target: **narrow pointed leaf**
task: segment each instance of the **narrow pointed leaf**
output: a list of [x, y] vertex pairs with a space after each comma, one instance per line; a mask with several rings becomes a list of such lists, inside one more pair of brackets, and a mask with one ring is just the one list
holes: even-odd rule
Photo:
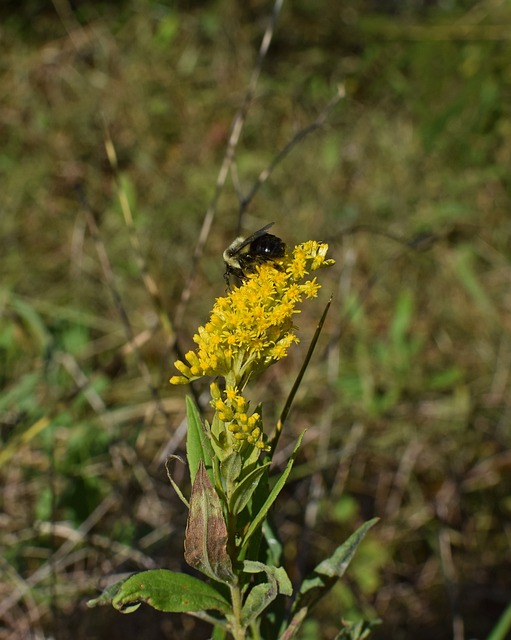
[[257, 514], [255, 514], [243, 541], [243, 546], [245, 546], [247, 542], [261, 524], [278, 495], [284, 486], [287, 479], [291, 471], [295, 459], [305, 432], [302, 432], [284, 471], [282, 473], [275, 484], [268, 497]]
[[219, 417], [217, 412], [215, 412], [210, 428], [211, 434], [211, 445], [214, 456], [220, 461], [222, 462], [227, 459], [231, 450], [228, 442], [226, 425]]
[[200, 461], [192, 490], [190, 501], [190, 507], [185, 536], [185, 561], [191, 566], [213, 579], [229, 584], [233, 584], [235, 579], [230, 558], [227, 552], [227, 546], [228, 534], [219, 498], [210, 480], [203, 462]]
[[170, 455], [165, 462], [165, 467], [167, 472], [167, 476], [170, 482], [176, 493], [186, 507], [189, 508], [189, 503], [183, 494], [180, 488], [173, 479], [169, 469], [169, 460], [177, 460], [184, 464], [183, 460], [180, 456], [174, 455]]
[[192, 486], [201, 460], [203, 461], [207, 468], [211, 468], [212, 451], [211, 444], [203, 427], [201, 418], [195, 404], [191, 398], [187, 396], [186, 400], [188, 429], [187, 430], [187, 441], [186, 448], [191, 480]]
[[232, 495], [230, 502], [230, 510], [235, 515], [239, 514], [247, 504], [251, 498], [258, 485], [259, 481], [271, 463], [271, 461], [256, 468], [245, 477], [237, 486]]
[[297, 612], [304, 607], [309, 609], [332, 588], [336, 581], [343, 576], [357, 549], [367, 532], [379, 519], [375, 518], [363, 524], [363, 525], [355, 532], [341, 545], [335, 550], [331, 557], [324, 560], [318, 564], [309, 577], [304, 580], [292, 609], [292, 612]]
[[276, 566], [280, 566], [282, 559], [282, 554], [283, 548], [277, 532], [274, 527], [274, 523], [267, 519], [263, 522], [262, 531], [267, 547], [266, 562], [271, 565]]
[[330, 298], [324, 310], [316, 329], [303, 363], [287, 399], [278, 421], [275, 433], [270, 443], [272, 458], [279, 441], [283, 426], [290, 411], [292, 403], [295, 397], [301, 383], [306, 370], [312, 357], [314, 351], [320, 335], [333, 298]]
[[136, 574], [106, 589], [102, 595], [95, 599], [88, 602], [88, 606], [92, 607], [111, 603], [115, 608], [124, 613], [129, 613], [136, 610], [143, 603], [163, 612], [192, 612], [214, 610], [227, 614], [231, 609], [230, 605], [220, 593], [213, 586], [186, 574], [179, 573], [166, 570], [151, 570]]

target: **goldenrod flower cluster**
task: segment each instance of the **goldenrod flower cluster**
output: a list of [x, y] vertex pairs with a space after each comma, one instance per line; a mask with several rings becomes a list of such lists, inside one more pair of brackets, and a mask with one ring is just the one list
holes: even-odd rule
[[262, 423], [260, 414], [256, 412], [249, 414], [249, 403], [244, 396], [236, 393], [234, 389], [227, 389], [222, 393], [219, 387], [216, 383], [212, 383], [210, 387], [212, 399], [211, 404], [216, 411], [219, 419], [224, 423], [235, 440], [244, 441], [261, 449], [266, 449], [262, 431]]
[[187, 363], [177, 360], [174, 365], [182, 375], [171, 377], [171, 384], [184, 384], [204, 376], [223, 376], [226, 380], [226, 386], [241, 392], [250, 378], [287, 355], [288, 348], [298, 340], [294, 332], [293, 315], [299, 313], [297, 306], [304, 298], [316, 298], [320, 287], [315, 278], [301, 282], [310, 272], [334, 262], [325, 258], [329, 245], [313, 241], [309, 241], [296, 247], [291, 254], [276, 262], [265, 262], [258, 266], [253, 274], [249, 274], [247, 281], [216, 301], [208, 323], [199, 329], [193, 339], [198, 345], [197, 351], [189, 351], [185, 356]]

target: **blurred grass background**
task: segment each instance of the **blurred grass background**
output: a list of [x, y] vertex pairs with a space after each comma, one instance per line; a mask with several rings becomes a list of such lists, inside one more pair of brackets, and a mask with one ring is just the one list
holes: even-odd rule
[[[317, 609], [300, 637], [333, 639], [340, 619], [382, 618], [371, 637], [403, 639], [486, 638], [510, 601], [511, 240], [510, 189], [511, 139], [511, 4], [503, 0], [306, 1], [284, 4], [235, 155], [236, 165], [221, 195], [182, 324], [173, 323], [207, 207], [212, 199], [234, 115], [242, 103], [272, 4], [261, 0], [204, 2], [5, 0], [0, 9], [0, 177], [0, 437], [1, 511], [0, 638], [208, 638], [210, 630], [189, 617], [157, 614], [147, 608], [125, 617], [110, 609], [87, 610], [84, 603], [116, 575], [153, 567], [183, 569], [182, 543], [186, 514], [171, 490], [162, 462], [169, 451], [183, 453], [184, 389], [171, 387], [174, 329], [183, 351], [224, 288], [221, 252], [236, 234], [241, 193], [246, 195], [261, 172], [296, 134], [314, 122], [342, 84], [347, 96], [329, 113], [326, 123], [295, 146], [251, 202], [243, 226], [248, 233], [274, 220], [276, 233], [290, 245], [312, 238], [328, 241], [337, 266], [322, 274], [323, 298], [298, 316], [302, 344], [253, 388], [254, 402], [264, 400], [267, 425], [271, 425], [283, 404], [329, 294], [335, 295], [331, 313], [282, 440], [282, 461], [302, 429], [308, 429], [299, 464], [274, 517], [285, 546], [286, 567], [295, 581], [335, 548], [364, 518], [381, 517], [343, 581]], [[161, 298], [149, 294], [130, 231], [123, 218], [119, 195], [129, 199], [140, 249]], [[108, 139], [116, 149], [118, 172], [110, 164], [105, 148]], [[178, 467], [175, 474], [185, 485], [187, 473]]]

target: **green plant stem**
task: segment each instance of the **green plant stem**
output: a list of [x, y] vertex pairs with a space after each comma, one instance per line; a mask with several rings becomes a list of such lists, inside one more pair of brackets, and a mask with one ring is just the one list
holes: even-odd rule
[[255, 621], [250, 624], [251, 640], [262, 640], [260, 633], [259, 626]]
[[241, 622], [242, 614], [242, 601], [241, 590], [237, 584], [230, 587], [231, 594], [232, 608], [233, 615], [232, 616], [232, 633], [234, 640], [245, 640], [245, 629]]

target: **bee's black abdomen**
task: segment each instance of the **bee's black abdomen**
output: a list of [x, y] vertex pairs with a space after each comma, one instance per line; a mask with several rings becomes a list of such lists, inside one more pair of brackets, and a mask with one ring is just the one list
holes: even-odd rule
[[281, 239], [274, 235], [267, 233], [254, 239], [250, 244], [249, 253], [255, 259], [260, 258], [267, 259], [280, 258], [285, 255], [286, 247], [285, 243]]
[[274, 235], [268, 233], [267, 229], [271, 227], [274, 223], [270, 223], [247, 238], [239, 237], [225, 250], [223, 255], [226, 266], [225, 277], [226, 282], [229, 286], [229, 278], [231, 275], [236, 277], [241, 281], [246, 279], [246, 274], [254, 271], [256, 266], [267, 261], [277, 260], [284, 257], [286, 252], [286, 245], [281, 239]]

